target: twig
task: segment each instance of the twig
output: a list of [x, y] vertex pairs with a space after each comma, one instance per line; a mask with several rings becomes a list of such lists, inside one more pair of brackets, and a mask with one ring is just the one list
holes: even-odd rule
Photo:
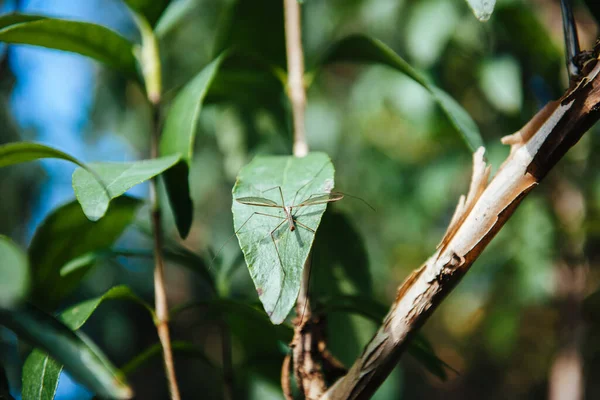
[[502, 143], [511, 145], [510, 155], [500, 168], [492, 181], [488, 184], [489, 168], [483, 160], [484, 149], [480, 148], [474, 155], [474, 171], [468, 195], [461, 197], [448, 229], [435, 253], [400, 286], [397, 297], [381, 326], [347, 374], [335, 383], [321, 399], [368, 399], [383, 382], [399, 361], [411, 339], [437, 307], [459, 282], [495, 235], [514, 212], [524, 198], [562, 157], [600, 117], [600, 64], [597, 47], [594, 51], [594, 57], [584, 66], [580, 77], [558, 101], [551, 102], [517, 133], [503, 138]]
[[[168, 323], [169, 321], [169, 314], [164, 277], [164, 261], [162, 252], [163, 244], [163, 235], [161, 221], [161, 210], [160, 203], [157, 192], [158, 178], [156, 177], [151, 181], [150, 190], [150, 199], [152, 206], [151, 214], [153, 237], [155, 266], [154, 273], [155, 307], [157, 322], [156, 326], [158, 334], [163, 350], [163, 355], [166, 373], [172, 400], [180, 400], [180, 394], [176, 377]], [[160, 135], [160, 114], [158, 105], [153, 102], [153, 121], [151, 143], [151, 158], [156, 158], [158, 155], [158, 146]]]
[[[297, 317], [294, 323], [294, 337], [291, 343], [294, 375], [299, 388], [303, 392], [305, 399], [318, 399], [326, 389], [325, 381], [320, 362], [318, 362], [319, 353], [317, 344], [319, 336], [317, 322], [313, 322], [308, 290], [310, 278], [311, 264], [309, 256], [303, 270], [303, 276], [299, 294], [296, 304], [296, 311]], [[287, 92], [292, 106], [294, 133], [293, 155], [297, 157], [303, 157], [307, 155], [309, 150], [306, 140], [305, 127], [305, 114], [306, 98], [304, 82], [304, 60], [301, 36], [301, 19], [300, 6], [298, 0], [284, 0], [284, 9], [288, 79]], [[284, 392], [289, 392], [289, 384], [283, 384], [284, 379], [289, 379], [289, 373], [286, 372], [282, 377], [282, 381]]]

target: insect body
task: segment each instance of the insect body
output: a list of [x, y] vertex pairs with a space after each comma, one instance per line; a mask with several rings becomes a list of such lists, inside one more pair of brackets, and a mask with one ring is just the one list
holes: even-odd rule
[[283, 275], [282, 278], [285, 279], [285, 270], [276, 240], [275, 234], [286, 221], [290, 232], [294, 232], [298, 226], [314, 234], [316, 230], [298, 221], [293, 210], [338, 201], [342, 199], [345, 195], [336, 192], [321, 194], [313, 194], [303, 201], [297, 204], [286, 205], [281, 187], [278, 186], [262, 192], [264, 193], [268, 191], [278, 189], [281, 200], [281, 204], [269, 199], [262, 197], [244, 197], [236, 198], [235, 201], [242, 204], [250, 206], [270, 208], [276, 208], [283, 211], [284, 216], [265, 213], [256, 211], [244, 222], [236, 232], [236, 234], [240, 232], [247, 223], [255, 216], [262, 216], [279, 219], [281, 221], [269, 233], [276, 252], [280, 267]]

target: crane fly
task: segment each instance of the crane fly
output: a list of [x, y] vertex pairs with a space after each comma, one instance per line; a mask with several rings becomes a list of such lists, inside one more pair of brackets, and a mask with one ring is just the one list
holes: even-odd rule
[[276, 208], [283, 211], [284, 216], [271, 214], [260, 212], [253, 212], [250, 216], [240, 227], [236, 232], [236, 234], [240, 232], [245, 225], [256, 215], [264, 216], [278, 219], [281, 221], [270, 232], [270, 236], [276, 251], [284, 279], [285, 279], [285, 271], [279, 250], [277, 244], [275, 234], [286, 222], [290, 232], [296, 231], [297, 227], [302, 228], [314, 234], [316, 230], [297, 220], [293, 210], [316, 205], [320, 205], [341, 200], [344, 196], [344, 194], [337, 192], [314, 194], [297, 204], [294, 204], [298, 191], [291, 205], [286, 205], [281, 187], [278, 186], [261, 192], [264, 193], [278, 188], [281, 200], [281, 205], [270, 199], [262, 197], [239, 197], [234, 200], [241, 204], [257, 207]]

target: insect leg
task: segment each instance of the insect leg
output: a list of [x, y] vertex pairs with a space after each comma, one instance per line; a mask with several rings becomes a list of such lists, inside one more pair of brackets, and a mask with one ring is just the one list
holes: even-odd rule
[[298, 225], [313, 233], [314, 234], [315, 234], [315, 230], [296, 220], [294, 222]]
[[214, 256], [211, 261], [211, 264], [215, 261], [225, 246], [229, 243], [232, 238], [240, 232], [247, 223], [251, 220], [253, 216], [258, 215], [266, 216], [279, 219], [285, 220], [286, 218], [269, 214], [262, 213], [258, 212], [254, 212], [234, 233], [234, 234], [229, 237], [218, 250], [217, 252]]
[[274, 234], [281, 226], [281, 225], [285, 223], [285, 220], [283, 220], [271, 231], [270, 235], [274, 246], [276, 251], [277, 256], [279, 261], [280, 269], [282, 273], [282, 277], [280, 281], [280, 285], [281, 289], [280, 293], [276, 302], [276, 305], [279, 301], [279, 297], [280, 298], [283, 292], [283, 287], [285, 280], [286, 274], [278, 249], [275, 239]]

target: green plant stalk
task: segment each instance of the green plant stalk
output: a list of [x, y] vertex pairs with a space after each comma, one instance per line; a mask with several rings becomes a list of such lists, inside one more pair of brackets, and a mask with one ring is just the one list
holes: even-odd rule
[[[163, 234], [161, 222], [161, 207], [158, 192], [158, 175], [151, 180], [150, 190], [151, 218], [155, 263], [154, 276], [156, 326], [159, 338], [162, 345], [165, 368], [171, 399], [177, 400], [181, 398], [176, 377], [169, 328], [169, 313], [164, 276], [164, 260], [162, 251], [163, 245]], [[142, 44], [140, 49], [136, 52], [141, 68], [145, 83], [146, 93], [152, 108], [152, 119], [150, 145], [150, 159], [158, 158], [161, 128], [160, 123], [160, 100], [162, 88], [162, 74], [157, 40], [145, 18], [134, 12], [134, 17], [142, 36]]]

